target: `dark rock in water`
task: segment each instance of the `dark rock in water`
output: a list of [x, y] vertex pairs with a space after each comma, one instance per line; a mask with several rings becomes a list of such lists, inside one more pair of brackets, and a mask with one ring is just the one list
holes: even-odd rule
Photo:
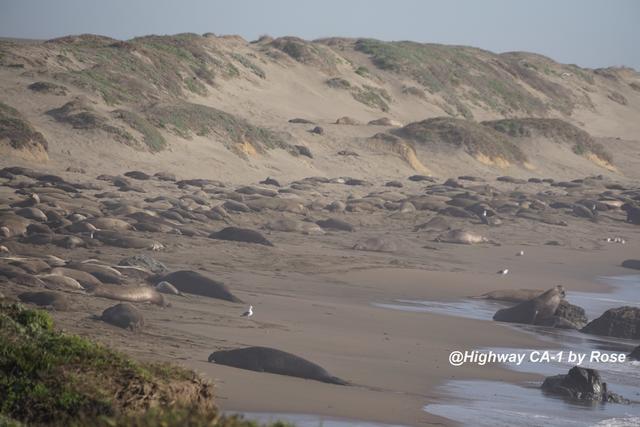
[[425, 182], [423, 181], [435, 183], [437, 181], [432, 177], [424, 175], [413, 175], [408, 178], [410, 181], [417, 182]]
[[581, 307], [572, 304], [565, 300], [562, 300], [554, 315], [560, 318], [565, 319], [575, 325], [575, 329], [580, 329], [584, 327], [588, 322], [585, 310]]
[[147, 180], [151, 179], [151, 176], [143, 172], [139, 171], [131, 171], [124, 173], [125, 176], [133, 179], [140, 180]]
[[39, 306], [50, 307], [60, 311], [64, 311], [69, 309], [69, 304], [64, 295], [55, 292], [47, 291], [41, 291], [39, 292], [25, 292], [18, 295], [18, 299], [23, 302], [35, 304]]
[[262, 234], [254, 230], [235, 227], [227, 227], [217, 232], [211, 233], [208, 237], [215, 239], [259, 244], [267, 246], [275, 246], [270, 241], [265, 238]]
[[321, 228], [331, 230], [335, 230], [352, 232], [356, 230], [352, 225], [345, 221], [339, 219], [333, 218], [328, 218], [330, 219], [316, 221], [316, 224], [320, 226]]
[[607, 384], [601, 381], [600, 373], [597, 370], [573, 366], [566, 375], [558, 375], [546, 378], [541, 387], [544, 392], [565, 397], [569, 399], [584, 401], [619, 403], [631, 403], [621, 396], [607, 390]]
[[622, 205], [621, 209], [627, 213], [627, 217], [626, 221], [631, 224], [640, 225], [640, 207], [634, 205], [630, 203], [626, 203]]
[[277, 349], [265, 347], [249, 347], [237, 349], [220, 351], [213, 352], [208, 358], [209, 362], [214, 362], [218, 364], [259, 372], [266, 372], [276, 374], [315, 380], [327, 383], [339, 385], [349, 385], [346, 381], [331, 375], [322, 367], [301, 357]]
[[272, 178], [269, 177], [264, 180], [259, 182], [260, 184], [269, 185], [277, 187], [281, 187], [280, 183], [276, 180]]
[[389, 181], [384, 185], [387, 187], [402, 188], [403, 186], [403, 184], [399, 181]]
[[241, 303], [242, 301], [231, 293], [227, 286], [223, 283], [209, 278], [197, 272], [187, 270], [183, 270], [170, 273], [156, 279], [158, 283], [164, 281], [168, 282], [181, 292], [210, 297], [228, 301]]
[[298, 154], [311, 158], [313, 158], [313, 156], [309, 148], [305, 146], [299, 145], [294, 145], [295, 148]]
[[629, 359], [632, 360], [640, 361], [640, 345], [636, 347], [628, 356]]
[[105, 322], [121, 328], [128, 329], [134, 331], [139, 329], [144, 326], [144, 319], [142, 313], [131, 304], [129, 303], [121, 303], [105, 309], [99, 319]]
[[167, 272], [168, 268], [162, 263], [150, 256], [145, 254], [140, 254], [122, 259], [117, 265], [122, 266], [138, 267], [149, 271], [155, 274], [163, 274]]
[[640, 260], [633, 259], [629, 259], [622, 262], [621, 266], [626, 268], [640, 270]]
[[597, 335], [609, 336], [630, 339], [640, 339], [640, 308], [634, 307], [626, 306], [607, 310], [603, 315], [587, 324], [581, 331], [582, 332]]

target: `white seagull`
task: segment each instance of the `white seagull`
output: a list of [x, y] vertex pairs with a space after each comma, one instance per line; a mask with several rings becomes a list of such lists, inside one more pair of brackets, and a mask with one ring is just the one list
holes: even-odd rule
[[519, 256], [523, 256], [524, 255], [524, 251], [522, 250], [521, 250], [515, 255]]
[[504, 270], [500, 270], [496, 273], [499, 274], [504, 275], [508, 274], [509, 270], [507, 269], [502, 269]]
[[243, 317], [249, 317], [253, 316], [253, 307], [254, 306], [250, 305], [249, 310], [243, 313], [242, 316]]

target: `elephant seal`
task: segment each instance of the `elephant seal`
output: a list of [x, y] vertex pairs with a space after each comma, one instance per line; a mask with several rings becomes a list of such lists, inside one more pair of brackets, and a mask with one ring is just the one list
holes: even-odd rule
[[526, 289], [509, 289], [505, 290], [499, 290], [491, 291], [481, 295], [470, 297], [476, 299], [485, 299], [498, 301], [515, 302], [520, 302], [527, 301], [541, 295], [544, 291], [540, 290]]
[[499, 321], [515, 323], [532, 324], [542, 324], [548, 319], [553, 317], [565, 296], [565, 289], [559, 285], [529, 300], [520, 303], [512, 307], [498, 310], [493, 317], [494, 320]]
[[116, 284], [123, 284], [123, 278], [122, 274], [118, 271], [110, 267], [105, 265], [101, 265], [89, 262], [81, 262], [79, 263], [74, 263], [68, 264], [68, 267], [81, 271], [87, 272], [95, 277], [103, 283]]
[[62, 267], [55, 267], [51, 272], [51, 274], [63, 276], [70, 277], [78, 281], [83, 288], [90, 291], [101, 286], [102, 286], [102, 282], [94, 276], [86, 272], [70, 268]]
[[101, 316], [97, 317], [98, 319], [121, 328], [128, 329], [135, 331], [144, 326], [144, 319], [141, 312], [131, 304], [127, 303], [121, 303], [104, 310]]
[[331, 230], [344, 231], [351, 232], [355, 231], [355, 227], [349, 223], [345, 221], [335, 218], [329, 218], [325, 220], [320, 220], [316, 221], [317, 225], [324, 229]]
[[171, 294], [175, 295], [184, 296], [175, 286], [170, 283], [166, 281], [162, 281], [155, 285], [155, 288], [158, 292], [167, 294]]
[[330, 375], [325, 369], [314, 363], [293, 354], [272, 348], [255, 346], [243, 348], [213, 352], [209, 357], [208, 361], [223, 365], [260, 372], [266, 372], [276, 374], [316, 380], [327, 383], [341, 385], [348, 385], [348, 382], [336, 377]]
[[209, 278], [197, 272], [189, 270], [182, 270], [167, 274], [158, 278], [158, 282], [166, 281], [173, 285], [177, 290], [186, 293], [220, 299], [232, 302], [242, 303], [243, 301], [233, 295], [227, 286], [223, 283]]
[[121, 267], [136, 267], [144, 269], [156, 274], [163, 274], [168, 272], [168, 268], [162, 263], [150, 256], [145, 254], [138, 254], [123, 259], [119, 261], [118, 266]]
[[70, 277], [60, 275], [52, 274], [48, 274], [36, 276], [45, 283], [45, 287], [48, 289], [71, 290], [77, 290], [81, 291], [85, 289], [78, 281]]
[[497, 244], [497, 243], [488, 239], [487, 238], [476, 233], [460, 229], [454, 229], [446, 232], [436, 237], [435, 241], [438, 242], [461, 244], [494, 243], [492, 244]]
[[55, 310], [64, 311], [69, 309], [69, 304], [66, 298], [61, 294], [49, 291], [42, 291], [38, 292], [25, 292], [18, 295], [18, 299], [23, 302], [35, 304], [40, 306], [53, 307]]
[[267, 246], [275, 246], [270, 241], [265, 238], [262, 234], [254, 230], [235, 227], [227, 227], [217, 232], [211, 233], [208, 237], [215, 239], [259, 244]]
[[120, 301], [133, 302], [149, 302], [163, 307], [167, 307], [170, 305], [161, 294], [151, 287], [147, 286], [129, 286], [103, 285], [93, 290], [92, 295], [96, 296]]
[[364, 251], [383, 252], [396, 252], [398, 249], [397, 245], [393, 242], [387, 240], [380, 237], [370, 237], [357, 242], [351, 249]]
[[105, 244], [122, 248], [145, 249], [150, 249], [155, 251], [164, 249], [164, 247], [161, 243], [149, 239], [131, 236], [115, 231], [99, 230], [94, 233], [94, 238]]

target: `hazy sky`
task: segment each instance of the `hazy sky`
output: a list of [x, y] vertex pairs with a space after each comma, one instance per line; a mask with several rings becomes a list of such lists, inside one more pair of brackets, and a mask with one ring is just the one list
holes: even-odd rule
[[251, 41], [264, 33], [274, 36], [293, 35], [309, 39], [331, 36], [370, 37], [386, 40], [407, 40], [476, 46], [497, 52], [520, 50], [540, 53], [565, 63], [574, 63], [587, 67], [600, 67], [612, 65], [628, 65], [640, 71], [640, 1], [636, 0], [331, 0], [275, 0], [269, 1], [243, 0], [0, 0], [0, 37], [51, 38], [68, 34], [93, 33], [124, 39], [147, 34], [170, 34], [184, 32], [227, 34], [238, 34]]

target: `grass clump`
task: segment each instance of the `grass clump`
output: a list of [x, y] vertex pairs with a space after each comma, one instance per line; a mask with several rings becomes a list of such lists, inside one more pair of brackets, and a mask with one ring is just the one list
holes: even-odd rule
[[276, 49], [284, 53], [296, 61], [304, 64], [316, 66], [321, 69], [328, 71], [336, 71], [337, 58], [329, 48], [295, 37], [281, 37], [268, 42], [268, 46]]
[[334, 77], [334, 78], [329, 79], [324, 83], [328, 86], [335, 89], [351, 89], [352, 87], [351, 83], [345, 79], [343, 78], [338, 77]]
[[603, 145], [595, 141], [590, 134], [572, 124], [560, 119], [534, 118], [521, 118], [517, 119], [507, 119], [482, 122], [483, 125], [491, 128], [499, 132], [516, 138], [541, 137], [548, 139], [555, 142], [571, 144], [574, 152], [579, 155], [586, 155], [590, 154], [594, 155], [608, 163], [613, 165], [613, 156], [605, 149]]
[[293, 147], [286, 142], [281, 135], [264, 128], [252, 125], [245, 120], [229, 113], [204, 105], [189, 103], [166, 105], [157, 105], [148, 109], [146, 113], [149, 121], [155, 125], [169, 130], [184, 138], [189, 139], [194, 134], [200, 136], [207, 136], [215, 134], [221, 137], [227, 147], [238, 153], [242, 152], [246, 154], [247, 144], [258, 152], [262, 152], [267, 149], [281, 148], [293, 153]]
[[32, 148], [48, 150], [48, 143], [42, 134], [36, 131], [33, 127], [19, 111], [8, 105], [0, 102], [0, 141], [8, 141], [9, 145], [14, 149], [27, 149]]
[[504, 135], [494, 130], [471, 121], [446, 117], [438, 117], [408, 124], [402, 128], [391, 130], [393, 134], [423, 145], [436, 145], [441, 144], [463, 149], [469, 154], [475, 156], [485, 156], [490, 159], [510, 162], [523, 163], [527, 160], [525, 155], [520, 148]]
[[362, 103], [371, 107], [379, 109], [384, 112], [389, 112], [389, 107], [388, 102], [390, 102], [391, 98], [385, 89], [373, 87], [374, 86], [365, 85], [352, 92], [353, 98]]
[[160, 151], [166, 147], [167, 143], [166, 139], [162, 135], [150, 122], [141, 116], [133, 112], [125, 110], [116, 110], [113, 115], [122, 120], [135, 130], [142, 134], [144, 144], [145, 144], [150, 151], [156, 152]]
[[266, 79], [266, 72], [247, 57], [238, 53], [234, 53], [230, 56], [234, 59], [257, 76], [262, 79]]
[[369, 69], [367, 67], [363, 66], [358, 66], [354, 72], [362, 77], [368, 78], [370, 75], [371, 74]]

